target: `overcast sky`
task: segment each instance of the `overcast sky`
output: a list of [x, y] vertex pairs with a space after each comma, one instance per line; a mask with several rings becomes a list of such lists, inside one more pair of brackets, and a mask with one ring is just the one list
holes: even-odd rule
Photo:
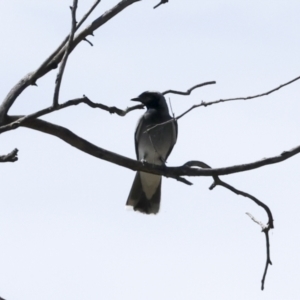
[[[247, 172], [221, 177], [224, 181], [257, 197], [272, 209], [276, 228], [270, 232], [272, 265], [267, 274], [265, 292], [259, 289], [265, 263], [265, 239], [260, 227], [247, 216], [247, 211], [264, 223], [268, 221], [265, 212], [249, 200], [219, 187], [210, 192], [211, 178], [190, 178], [194, 186], [188, 186], [171, 179], [163, 178], [161, 212], [153, 217], [126, 210], [125, 205], [135, 172], [86, 155], [55, 137], [24, 128], [0, 134], [0, 156], [19, 148], [19, 161], [0, 165], [1, 191], [0, 214], [0, 296], [8, 300], [125, 299], [131, 300], [234, 299], [290, 300], [299, 299], [300, 257], [299, 215], [300, 211], [300, 155], [284, 162]], [[124, 109], [132, 104], [129, 100], [146, 90], [187, 89], [198, 83], [214, 80], [218, 83], [196, 90], [188, 97], [169, 95], [174, 113], [178, 115], [194, 104], [224, 98], [255, 95], [272, 89], [300, 75], [299, 1], [222, 1], [172, 0], [153, 11], [158, 0], [144, 0], [129, 7], [89, 37], [94, 47], [83, 41], [69, 58], [62, 84], [60, 102], [86, 95], [93, 101]], [[264, 98], [224, 103], [195, 110], [180, 120], [178, 141], [168, 160], [168, 166], [179, 166], [190, 160], [201, 160], [216, 168], [251, 162], [276, 155], [299, 145], [300, 107], [300, 80]], [[0, 5], [0, 77], [0, 99], [4, 98], [21, 77], [37, 68], [70, 31], [70, 0], [1, 0]], [[81, 105], [48, 115], [44, 119], [69, 128], [76, 134], [101, 147], [135, 159], [133, 136], [137, 120], [144, 111], [135, 111], [122, 118], [97, 109], [92, 109]], [[37, 81], [38, 87], [30, 87], [19, 97], [9, 114], [26, 114], [51, 105], [57, 69]], [[87, 24], [119, 1], [103, 0]], [[92, 0], [79, 1], [78, 19], [90, 8]]]

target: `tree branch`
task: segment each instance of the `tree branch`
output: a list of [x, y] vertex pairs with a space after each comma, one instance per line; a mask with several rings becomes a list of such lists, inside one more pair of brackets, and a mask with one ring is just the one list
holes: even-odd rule
[[[267, 226], [258, 221], [249, 213], [247, 214], [253, 221], [261, 226], [262, 230], [265, 234], [266, 240], [266, 248], [267, 254], [266, 259], [266, 263], [261, 283], [262, 283], [261, 288], [263, 291], [266, 276], [269, 265], [273, 265], [270, 259], [270, 252], [269, 233], [270, 229], [274, 229], [274, 222], [273, 217], [271, 211], [267, 205], [253, 196], [249, 194], [237, 189], [221, 180], [217, 175], [213, 175], [214, 182], [209, 189], [211, 190], [215, 188], [217, 185], [222, 186], [227, 189], [238, 195], [241, 195], [252, 200], [259, 206], [263, 208], [266, 212], [268, 216], [268, 221]], [[185, 164], [185, 166], [191, 167], [210, 168], [211, 170], [211, 167], [205, 163], [200, 161], [192, 161]]]
[[161, 0], [160, 3], [159, 3], [153, 7], [155, 9], [161, 5], [166, 3], [169, 1], [167, 0]]
[[260, 97], [266, 96], [296, 81], [300, 79], [300, 76], [299, 76], [290, 81], [279, 86], [267, 92], [260, 94], [252, 96], [244, 97], [231, 98], [225, 99], [221, 99], [209, 102], [204, 102], [203, 100], [200, 104], [194, 105], [189, 109], [180, 115], [176, 118], [177, 120], [181, 118], [188, 113], [194, 109], [203, 106], [205, 107], [223, 102], [235, 101], [240, 100], [248, 100]]
[[128, 113], [134, 110], [139, 109], [143, 109], [144, 105], [142, 104], [129, 107], [124, 110], [122, 110], [114, 106], [110, 107], [102, 104], [93, 102], [88, 98], [84, 94], [83, 98], [79, 98], [68, 101], [62, 104], [59, 104], [55, 107], [51, 106], [31, 114], [24, 116], [22, 116], [18, 119], [6, 125], [0, 126], [0, 134], [7, 131], [15, 129], [21, 126], [26, 120], [38, 118], [44, 115], [72, 106], [77, 105], [83, 103], [93, 108], [98, 108], [107, 111], [112, 114], [116, 114], [120, 116], [124, 116]]
[[185, 92], [173, 90], [168, 90], [162, 93], [164, 95], [168, 94], [169, 93], [177, 94], [182, 95], [190, 95], [193, 90], [200, 87], [213, 84], [216, 84], [216, 81], [208, 81], [210, 82], [206, 82], [199, 84], [198, 84], [189, 89]]
[[241, 195], [250, 199], [254, 201], [254, 202], [265, 210], [268, 216], [268, 221], [267, 226], [256, 220], [251, 214], [247, 213], [253, 221], [260, 225], [262, 228], [262, 232], [266, 233], [265, 234], [266, 242], [266, 251], [267, 253], [266, 258], [266, 262], [263, 275], [261, 282], [261, 289], [264, 290], [264, 285], [267, 273], [268, 267], [268, 266], [273, 264], [272, 263], [270, 257], [270, 250], [269, 235], [269, 231], [274, 228], [274, 222], [273, 217], [271, 211], [268, 206], [253, 196], [249, 194], [242, 191], [236, 189], [232, 186], [222, 181], [216, 176], [214, 179], [215, 181], [210, 189], [212, 189], [217, 185], [223, 186], [224, 187], [228, 189], [234, 193], [238, 195]]
[[14, 149], [14, 150], [10, 152], [10, 153], [6, 155], [0, 156], [0, 161], [1, 163], [6, 162], [14, 162], [18, 160], [17, 153], [18, 153], [18, 149]]
[[76, 16], [77, 4], [78, 0], [73, 0], [73, 5], [71, 8], [71, 16], [72, 14], [71, 21], [71, 30], [68, 41], [63, 58], [56, 79], [54, 94], [53, 99], [53, 107], [55, 107], [58, 105], [59, 95], [60, 88], [63, 75], [67, 61], [68, 57], [70, 53], [76, 27]]
[[[10, 108], [19, 95], [29, 86], [35, 84], [36, 81], [50, 71], [56, 68], [61, 61], [65, 53], [66, 43], [69, 38], [69, 35], [47, 60], [39, 67], [37, 71], [31, 72], [24, 76], [10, 91], [2, 103], [0, 107], [0, 125], [2, 125], [7, 114]], [[132, 4], [141, 0], [123, 0], [119, 2], [119, 3], [96, 19], [86, 28], [74, 38], [70, 52], [71, 53], [78, 44], [82, 41], [89, 35], [93, 35], [93, 32], [126, 8]]]
[[[68, 42], [70, 35], [68, 35], [62, 42], [54, 52], [44, 61], [36, 71], [31, 74], [32, 78], [38, 79], [43, 71], [47, 66], [49, 64], [51, 65], [51, 62], [56, 55], [57, 55], [66, 44]], [[93, 11], [101, 1], [102, 0], [97, 0], [89, 10], [82, 18], [77, 24], [76, 26], [75, 33], [80, 27]], [[53, 68], [51, 69], [55, 69], [56, 68], [58, 64], [56, 63], [54, 64], [52, 64]]]
[[[117, 154], [96, 146], [81, 138], [66, 128], [38, 119], [26, 119], [21, 125], [21, 126], [33, 129], [56, 136], [69, 144], [86, 153], [99, 158], [135, 171], [142, 171], [173, 178], [176, 178], [184, 176], [206, 176], [227, 175], [235, 173], [247, 171], [283, 161], [299, 153], [300, 151], [300, 146], [297, 147], [288, 151], [284, 151], [281, 155], [246, 164], [239, 165], [222, 168], [210, 169], [205, 169], [193, 168], [188, 165], [194, 162], [191, 161], [182, 166], [176, 167], [167, 167], [149, 164], [145, 162], [143, 163]], [[25, 116], [8, 116], [6, 120], [9, 124]]]

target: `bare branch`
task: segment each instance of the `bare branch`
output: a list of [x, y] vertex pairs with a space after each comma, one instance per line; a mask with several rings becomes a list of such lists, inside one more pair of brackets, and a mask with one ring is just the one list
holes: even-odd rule
[[30, 119], [34, 119], [53, 112], [72, 106], [74, 106], [83, 103], [93, 108], [98, 108], [107, 111], [112, 114], [116, 114], [120, 116], [124, 116], [128, 113], [134, 110], [139, 109], [143, 109], [144, 105], [142, 104], [129, 107], [124, 110], [122, 110], [114, 106], [110, 107], [99, 103], [95, 103], [85, 96], [83, 98], [79, 98], [68, 101], [62, 104], [59, 104], [55, 107], [51, 106], [31, 114], [23, 116], [9, 124], [1, 126], [0, 129], [0, 134], [7, 131], [15, 129], [21, 126], [25, 121]]
[[166, 3], [169, 1], [167, 0], [161, 0], [160, 3], [159, 3], [152, 8], [155, 9], [161, 5]]
[[90, 15], [101, 1], [102, 0], [96, 0], [95, 2], [89, 10], [82, 18], [77, 24], [76, 26], [76, 30], [74, 31], [77, 31], [80, 27]]
[[[53, 59], [61, 50], [66, 44], [68, 42], [70, 35], [68, 35], [62, 42], [54, 52], [46, 59], [36, 71], [32, 73], [32, 77], [34, 81], [39, 78], [42, 71], [46, 68], [48, 64], [50, 64]], [[75, 31], [76, 32], [80, 27], [93, 11], [101, 1], [102, 0], [97, 0], [90, 9], [82, 18], [78, 23], [77, 23]], [[58, 63], [55, 62], [54, 65], [52, 62], [52, 69], [55, 69], [57, 67]]]
[[58, 74], [57, 74], [55, 87], [53, 99], [53, 105], [55, 108], [58, 104], [60, 87], [64, 71], [67, 61], [69, 55], [71, 51], [71, 48], [76, 28], [76, 16], [77, 4], [78, 0], [73, 0], [73, 5], [71, 8], [71, 16], [72, 14], [71, 23], [71, 30], [68, 41], [62, 61], [59, 70]]
[[[255, 219], [250, 213], [246, 214], [255, 222], [261, 226], [262, 230], [265, 234], [266, 240], [266, 248], [267, 252], [266, 263], [262, 279], [262, 283], [261, 287], [262, 291], [264, 288], [264, 284], [268, 268], [268, 266], [272, 264], [271, 260], [270, 259], [270, 252], [269, 233], [270, 229], [274, 228], [274, 222], [273, 217], [271, 211], [267, 205], [253, 196], [249, 194], [237, 189], [221, 180], [220, 179], [217, 175], [213, 175], [214, 182], [213, 183], [209, 189], [211, 190], [213, 189], [218, 185], [222, 186], [227, 189], [238, 195], [241, 195], [252, 200], [253, 201], [259, 206], [263, 208], [266, 212], [268, 216], [268, 225], [266, 226], [260, 222]], [[210, 168], [210, 166], [203, 162], [199, 161], [193, 161], [186, 163], [185, 166], [191, 167]]]
[[264, 290], [264, 285], [269, 264], [270, 265], [272, 265], [272, 263], [270, 259], [270, 249], [269, 236], [269, 232], [270, 228], [263, 230], [264, 234], [265, 232], [266, 241], [266, 245], [267, 255], [265, 268], [262, 280], [261, 281], [261, 290]]
[[1, 164], [3, 162], [14, 162], [18, 160], [17, 153], [18, 153], [18, 149], [14, 149], [14, 150], [10, 152], [10, 153], [6, 155], [0, 156], [0, 160]]
[[[61, 139], [72, 146], [84, 152], [93, 156], [113, 163], [130, 169], [136, 171], [143, 171], [148, 172], [160, 175], [164, 175], [166, 169], [169, 169], [166, 167], [147, 163], [134, 160], [109, 151], [102, 148], [98, 147], [78, 136], [66, 128], [42, 120], [36, 119], [29, 119], [22, 123], [22, 126], [43, 132], [57, 137]], [[186, 184], [192, 184], [184, 178], [180, 178], [180, 176], [176, 175], [169, 174], [164, 176], [168, 177], [173, 178], [177, 180]], [[20, 119], [20, 116], [16, 116], [7, 118], [12, 121]]]
[[266, 259], [266, 263], [261, 283], [262, 283], [261, 287], [262, 291], [264, 288], [264, 284], [268, 268], [268, 266], [272, 264], [271, 260], [270, 259], [270, 252], [269, 233], [270, 229], [274, 229], [274, 222], [273, 217], [271, 211], [268, 206], [253, 196], [249, 194], [242, 191], [236, 189], [230, 185], [222, 181], [216, 176], [214, 179], [215, 181], [211, 189], [216, 185], [220, 185], [228, 189], [238, 195], [241, 195], [248, 198], [252, 200], [258, 205], [262, 207], [266, 212], [268, 216], [268, 225], [266, 226], [260, 222], [256, 220], [253, 216], [248, 213], [247, 214], [251, 217], [253, 221], [257, 223], [262, 227], [262, 231], [265, 233], [266, 241], [266, 248], [267, 254]]
[[268, 269], [269, 265], [273, 265], [272, 264], [270, 257], [270, 251], [269, 234], [269, 230], [272, 228], [268, 225], [269, 226], [266, 226], [261, 222], [255, 219], [250, 213], [246, 213], [253, 221], [261, 226], [262, 230], [265, 234], [266, 242], [266, 262], [263, 276], [261, 282], [261, 290], [264, 290], [264, 285]]
[[[10, 108], [19, 95], [30, 85], [35, 84], [36, 80], [40, 78], [46, 74], [50, 71], [56, 68], [61, 61], [65, 53], [66, 43], [69, 38], [69, 35], [54, 52], [35, 72], [31, 72], [24, 76], [11, 90], [6, 97], [2, 103], [0, 107], [0, 122], [1, 126], [5, 121], [4, 120]], [[119, 3], [96, 19], [86, 28], [74, 38], [71, 49], [71, 53], [77, 45], [82, 41], [89, 35], [93, 35], [93, 32], [114, 17], [119, 13], [132, 4], [141, 0], [123, 0], [119, 2]]]
[[[147, 163], [142, 163], [128, 158], [98, 147], [90, 143], [79, 137], [66, 128], [59, 126], [37, 119], [28, 119], [21, 123], [22, 126], [41, 131], [58, 137], [73, 146], [91, 155], [118, 165], [137, 171], [142, 171], [158, 175], [162, 175], [167, 177], [176, 178], [184, 176], [216, 176], [227, 175], [235, 173], [247, 171], [283, 161], [299, 153], [300, 151], [300, 146], [297, 147], [288, 151], [284, 151], [281, 155], [265, 159], [251, 163], [222, 168], [210, 169], [202, 169], [189, 167], [189, 164], [193, 162], [189, 162], [182, 166], [176, 167], [169, 167], [154, 165]], [[25, 116], [7, 116], [6, 120], [8, 124], [20, 119]]]
[[258, 206], [262, 207], [266, 212], [268, 216], [268, 224], [267, 228], [274, 228], [274, 222], [273, 217], [271, 211], [267, 205], [253, 196], [249, 194], [237, 189], [230, 185], [224, 182], [217, 177], [213, 179], [215, 180], [214, 184], [210, 187], [211, 191], [215, 186], [219, 185], [224, 187], [236, 194], [239, 195], [243, 196], [250, 199], [255, 202]]
[[[210, 102], [205, 102], [203, 101], [199, 104], [194, 105], [177, 117], [173, 119], [167, 121], [156, 125], [152, 127], [147, 129], [147, 132], [159, 126], [162, 126], [168, 123], [178, 120], [187, 114], [194, 109], [202, 106], [204, 107], [223, 102], [225, 102], [237, 100], [247, 100], [256, 98], [268, 95], [282, 88], [283, 87], [288, 85], [300, 79], [300, 76], [284, 84], [280, 85], [280, 86], [265, 93], [253, 96], [234, 98], [222, 99]], [[189, 95], [193, 89], [202, 86], [215, 83], [213, 80], [212, 82], [208, 82], [197, 85], [193, 87], [185, 92], [176, 91], [170, 90], [164, 92], [163, 94], [171, 93], [183, 95]]]
[[167, 93], [171, 93], [181, 95], [190, 95], [193, 90], [197, 88], [199, 88], [203, 86], [214, 84], [216, 84], [216, 81], [208, 81], [210, 82], [206, 82], [199, 84], [198, 84], [189, 89], [185, 92], [173, 90], [168, 90], [162, 93], [164, 95], [169, 94]]
[[189, 109], [176, 118], [177, 120], [181, 118], [192, 110], [199, 107], [203, 106], [205, 107], [223, 102], [235, 101], [240, 100], [248, 100], [260, 97], [266, 96], [288, 85], [300, 79], [300, 76], [299, 76], [290, 81], [279, 86], [267, 92], [260, 94], [252, 96], [245, 97], [241, 97], [224, 99], [220, 99], [215, 101], [207, 102], [202, 101], [200, 104], [194, 105]]

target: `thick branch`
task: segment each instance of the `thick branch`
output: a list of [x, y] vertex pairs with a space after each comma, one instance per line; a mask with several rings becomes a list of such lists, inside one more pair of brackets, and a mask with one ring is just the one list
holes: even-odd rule
[[[288, 151], [283, 152], [281, 155], [265, 159], [252, 163], [221, 168], [211, 169], [206, 169], [192, 168], [188, 166], [188, 163], [179, 167], [166, 167], [139, 162], [98, 147], [81, 138], [66, 128], [44, 121], [36, 119], [29, 119], [20, 125], [56, 136], [71, 145], [84, 152], [96, 157], [133, 170], [143, 171], [172, 178], [176, 178], [184, 176], [204, 176], [227, 175], [235, 173], [242, 172], [254, 169], [283, 161], [299, 153], [300, 151], [300, 146]], [[11, 123], [23, 117], [24, 116], [7, 116], [7, 122]]]
[[[0, 107], [0, 124], [3, 124], [5, 118], [10, 108], [19, 95], [29, 86], [33, 84], [40, 78], [50, 71], [56, 68], [61, 61], [65, 52], [67, 38], [63, 42], [57, 49], [42, 65], [37, 71], [31, 72], [23, 77], [11, 90], [6, 97], [2, 103]], [[111, 9], [106, 12], [101, 16], [95, 20], [85, 29], [81, 33], [77, 35], [73, 41], [70, 51], [71, 53], [75, 47], [89, 35], [93, 35], [93, 32], [115, 16], [129, 6], [134, 3], [141, 0], [122, 0], [116, 5]]]
[[14, 162], [18, 160], [17, 153], [18, 153], [18, 149], [14, 149], [14, 150], [10, 152], [10, 153], [6, 155], [0, 156], [0, 160], [1, 164], [3, 162]]

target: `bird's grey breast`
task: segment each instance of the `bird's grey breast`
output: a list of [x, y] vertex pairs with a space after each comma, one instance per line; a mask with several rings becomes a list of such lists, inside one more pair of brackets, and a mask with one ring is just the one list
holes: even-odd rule
[[149, 109], [142, 117], [139, 122], [136, 132], [137, 154], [139, 160], [144, 160], [150, 163], [161, 164], [165, 162], [176, 141], [177, 137], [177, 127], [174, 120], [167, 114], [160, 114], [153, 110]]

